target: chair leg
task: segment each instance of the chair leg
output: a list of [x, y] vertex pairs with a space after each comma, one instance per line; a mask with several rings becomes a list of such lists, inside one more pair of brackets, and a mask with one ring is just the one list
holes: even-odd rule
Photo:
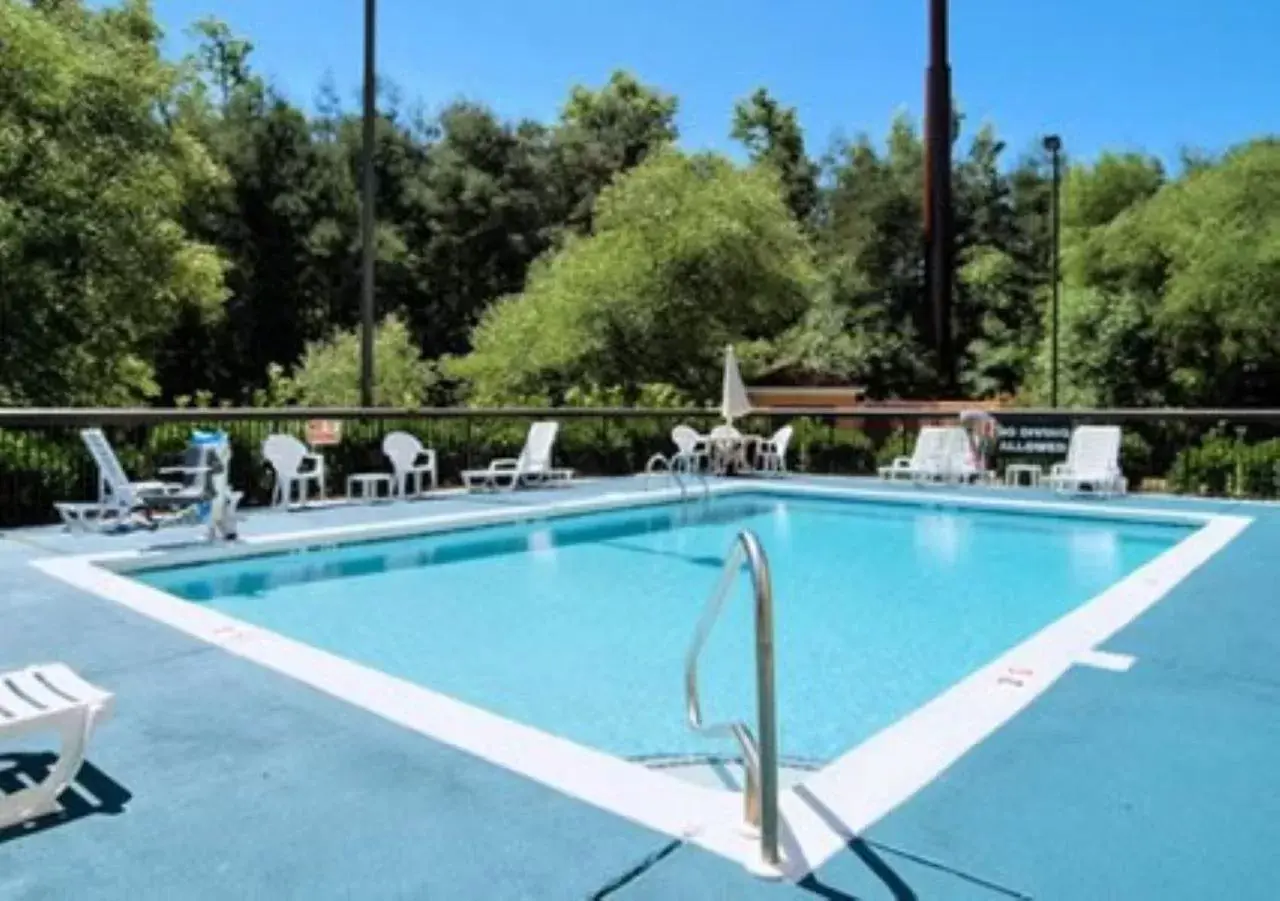
[[56, 727], [61, 739], [61, 747], [58, 760], [52, 772], [38, 784], [0, 798], [0, 828], [15, 825], [59, 810], [58, 797], [72, 782], [83, 764], [86, 745], [93, 723], [92, 712], [84, 707], [67, 711], [67, 716]]

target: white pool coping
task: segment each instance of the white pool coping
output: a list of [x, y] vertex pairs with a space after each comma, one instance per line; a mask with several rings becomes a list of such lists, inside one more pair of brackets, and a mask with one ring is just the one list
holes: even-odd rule
[[[165, 551], [133, 550], [38, 559], [31, 564], [54, 577], [423, 734], [556, 789], [565, 794], [750, 867], [758, 861], [758, 847], [741, 829], [741, 798], [735, 794], [695, 784], [505, 718], [424, 687], [173, 596], [127, 577], [126, 572], [321, 546], [556, 517], [681, 500], [680, 488], [651, 489], [640, 479], [635, 489], [557, 500], [487, 510], [440, 514], [247, 538], [236, 544]], [[714, 495], [767, 492], [894, 503], [1194, 525], [1198, 530], [1102, 592], [808, 777], [803, 789], [826, 809], [820, 812], [793, 789], [780, 795], [786, 876], [798, 880], [840, 851], [853, 838], [914, 795], [1038, 697], [1077, 662], [1121, 672], [1129, 665], [1097, 648], [1240, 534], [1253, 520], [1248, 517], [1191, 511], [1017, 498], [993, 492], [991, 496], [961, 495], [939, 490], [901, 491], [778, 481], [710, 483], [705, 490]]]

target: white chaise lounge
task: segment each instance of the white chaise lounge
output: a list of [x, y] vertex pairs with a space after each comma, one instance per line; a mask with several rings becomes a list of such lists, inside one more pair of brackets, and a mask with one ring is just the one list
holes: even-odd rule
[[929, 481], [941, 481], [947, 477], [947, 456], [949, 437], [944, 427], [929, 426], [920, 428], [911, 457], [898, 457], [888, 466], [879, 468], [879, 477], [892, 481], [902, 479], [908, 479], [914, 482]]
[[1121, 431], [1118, 426], [1079, 426], [1072, 432], [1066, 461], [1054, 465], [1046, 481], [1057, 493], [1090, 494], [1102, 496], [1123, 495], [1127, 490], [1127, 481], [1120, 469]]
[[493, 460], [488, 468], [464, 471], [462, 475], [465, 486], [469, 489], [479, 488], [492, 490], [501, 487], [513, 490], [519, 487], [550, 482], [572, 480], [575, 470], [552, 467], [552, 453], [559, 425], [556, 421], [535, 422], [530, 428], [523, 450], [518, 458], [502, 458]]
[[[177, 477], [181, 481], [130, 481], [112, 447], [100, 428], [82, 430], [81, 436], [98, 469], [98, 500], [94, 502], [57, 502], [55, 507], [64, 523], [73, 530], [84, 530], [92, 527], [105, 528], [123, 525], [136, 513], [143, 512], [150, 521], [152, 513], [174, 513], [196, 505], [208, 499], [206, 488], [208, 468], [189, 461], [182, 465], [162, 467], [159, 474]], [[242, 495], [233, 491], [227, 499], [232, 506], [232, 517]]]
[[52, 772], [40, 783], [0, 797], [0, 830], [58, 810], [58, 797], [73, 781], [82, 765], [89, 738], [95, 726], [109, 716], [114, 706], [113, 695], [84, 681], [63, 663], [36, 666], [0, 675], [0, 742], [37, 732], [57, 732], [61, 739], [61, 754]]

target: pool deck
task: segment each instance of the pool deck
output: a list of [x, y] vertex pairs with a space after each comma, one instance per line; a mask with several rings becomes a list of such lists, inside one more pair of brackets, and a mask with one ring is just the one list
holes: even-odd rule
[[[1254, 521], [1242, 534], [1102, 648], [1137, 658], [1127, 673], [1076, 666], [1018, 716], [798, 884], [758, 881], [732, 862], [556, 792], [53, 578], [30, 565], [35, 559], [193, 541], [198, 532], [186, 528], [119, 536], [72, 536], [52, 527], [0, 534], [0, 671], [59, 659], [117, 695], [117, 716], [96, 731], [75, 792], [64, 795], [65, 815], [0, 832], [0, 899], [393, 898], [488, 899], [894, 899], [1271, 899], [1280, 880], [1280, 796], [1274, 773], [1280, 750], [1280, 505], [1139, 496], [1096, 504], [1246, 515]], [[600, 480], [565, 489], [476, 497], [449, 495], [415, 503], [251, 513], [242, 529], [245, 537], [591, 497], [637, 485], [632, 480]], [[38, 743], [0, 744], [0, 793], [49, 765], [50, 748]], [[865, 487], [867, 481], [823, 479], [821, 483]], [[998, 496], [1048, 497], [1026, 488]], [[964, 489], [989, 498], [995, 489]]]

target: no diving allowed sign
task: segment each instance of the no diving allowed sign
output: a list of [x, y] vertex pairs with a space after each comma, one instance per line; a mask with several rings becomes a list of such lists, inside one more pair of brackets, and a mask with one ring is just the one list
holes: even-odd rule
[[1028, 457], [1041, 456], [1062, 459], [1066, 457], [1070, 441], [1071, 429], [1069, 422], [1056, 420], [1052, 421], [1022, 422], [999, 425], [997, 451], [1002, 456]]

